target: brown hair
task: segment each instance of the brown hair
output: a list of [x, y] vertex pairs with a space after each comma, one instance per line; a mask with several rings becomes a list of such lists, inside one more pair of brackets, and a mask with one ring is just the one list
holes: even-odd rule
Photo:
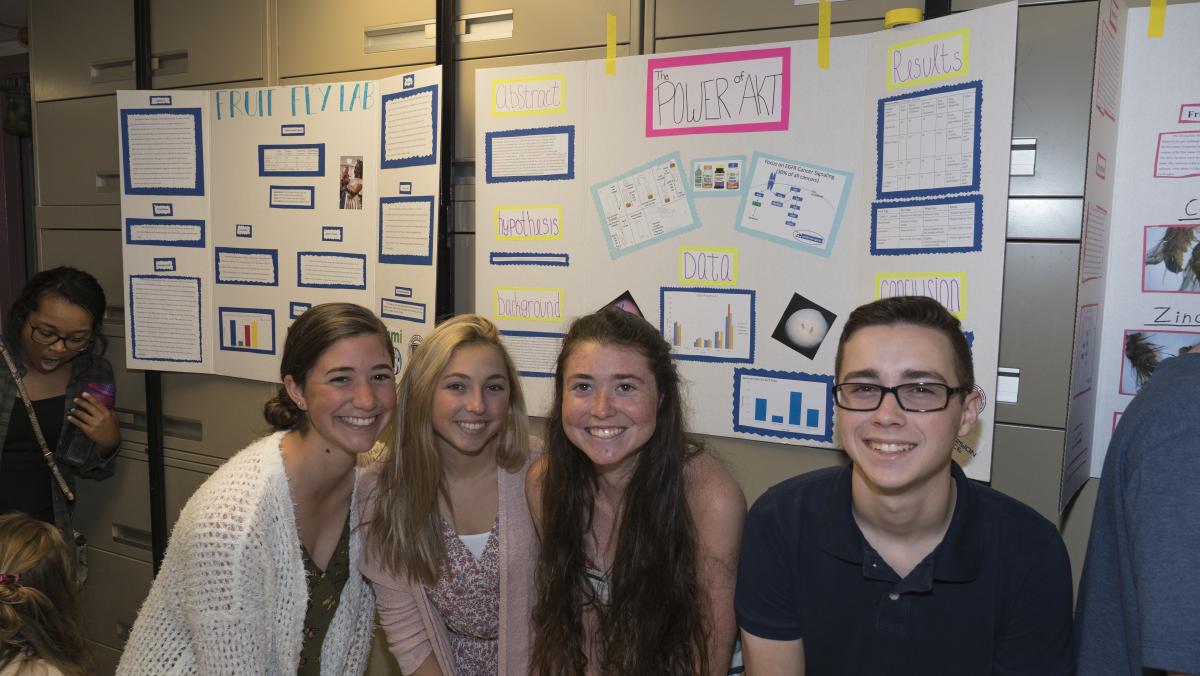
[[446, 561], [446, 554], [441, 535], [438, 507], [439, 496], [444, 496], [449, 504], [441, 461], [430, 419], [434, 396], [443, 373], [457, 350], [465, 346], [486, 345], [495, 348], [502, 358], [509, 383], [509, 409], [507, 419], [497, 438], [497, 465], [511, 473], [523, 466], [528, 456], [528, 419], [518, 373], [512, 360], [500, 340], [499, 332], [492, 322], [480, 315], [464, 314], [445, 321], [425, 337], [415, 352], [398, 385], [396, 428], [393, 446], [380, 471], [368, 533], [368, 546], [391, 573], [432, 586], [436, 584]]
[[[393, 345], [386, 326], [369, 309], [350, 303], [328, 303], [315, 306], [303, 313], [288, 330], [280, 365], [280, 380], [290, 375], [296, 383], [303, 386], [308, 373], [324, 351], [340, 340], [365, 334], [377, 335], [391, 362], [394, 358]], [[277, 431], [296, 429], [304, 433], [308, 423], [307, 417], [281, 385], [276, 395], [264, 404], [264, 419]]]
[[[680, 381], [669, 345], [654, 327], [640, 317], [610, 306], [573, 322], [557, 360], [554, 403], [546, 423], [546, 469], [542, 487], [542, 545], [537, 574], [537, 602], [533, 613], [534, 639], [532, 672], [545, 675], [582, 674], [588, 668], [582, 614], [589, 608], [599, 616], [598, 642], [601, 663], [589, 667], [603, 674], [707, 674], [709, 628], [705, 626], [704, 598], [697, 581], [697, 536], [686, 496], [685, 465], [703, 449], [686, 435]], [[609, 602], [599, 600], [586, 575], [585, 535], [591, 527], [597, 478], [591, 460], [564, 434], [562, 414], [565, 366], [574, 350], [586, 343], [630, 347], [645, 356], [660, 396], [655, 431], [637, 455], [637, 465], [628, 485], [619, 515], [617, 543], [609, 581]]]
[[0, 607], [0, 669], [16, 663], [25, 657], [39, 658], [71, 676], [93, 673], [93, 658], [85, 643], [78, 620], [78, 612], [70, 551], [55, 526], [19, 513], [0, 514]]
[[962, 388], [963, 396], [975, 386], [972, 354], [959, 320], [937, 301], [924, 296], [899, 296], [877, 300], [858, 307], [849, 315], [839, 340], [835, 362], [835, 377], [840, 376], [845, 345], [856, 331], [871, 326], [888, 326], [898, 324], [907, 324], [932, 329], [946, 336], [952, 348], [957, 387]]

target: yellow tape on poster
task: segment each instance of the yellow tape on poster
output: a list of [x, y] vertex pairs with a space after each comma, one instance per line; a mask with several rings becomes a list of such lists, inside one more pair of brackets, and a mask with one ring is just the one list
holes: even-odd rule
[[965, 320], [967, 313], [967, 272], [906, 272], [904, 273], [876, 273], [873, 298], [878, 299], [899, 296], [926, 296], [938, 301], [960, 320]]
[[681, 285], [714, 286], [733, 286], [737, 285], [739, 252], [737, 248], [683, 246], [678, 249], [678, 280]]
[[558, 75], [535, 76], [497, 79], [492, 81], [491, 112], [492, 117], [507, 117], [533, 115], [554, 114], [566, 112], [565, 97], [565, 76]]
[[905, 88], [970, 75], [970, 28], [957, 30], [907, 41], [889, 46], [887, 53], [887, 85], [889, 89]]
[[1151, 0], [1147, 33], [1147, 37], [1152, 38], [1159, 38], [1163, 37], [1165, 24], [1166, 4], [1166, 0]]

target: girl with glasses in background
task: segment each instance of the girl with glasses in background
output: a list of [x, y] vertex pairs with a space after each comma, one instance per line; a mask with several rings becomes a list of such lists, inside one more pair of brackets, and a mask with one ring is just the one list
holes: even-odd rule
[[8, 313], [0, 343], [4, 365], [0, 375], [0, 513], [19, 511], [53, 524], [70, 540], [75, 476], [101, 480], [113, 474], [110, 465], [120, 442], [119, 426], [112, 409], [114, 393], [112, 367], [102, 355], [107, 344], [100, 330], [106, 306], [105, 294], [94, 276], [68, 266], [39, 272], [26, 285]]

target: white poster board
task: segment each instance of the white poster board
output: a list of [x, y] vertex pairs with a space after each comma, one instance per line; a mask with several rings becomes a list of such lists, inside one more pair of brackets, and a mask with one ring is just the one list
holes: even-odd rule
[[397, 348], [398, 368], [408, 351], [404, 343], [432, 328], [436, 287], [435, 246], [437, 226], [440, 68], [434, 67], [384, 80], [209, 91], [121, 91], [118, 96], [122, 173], [123, 257], [127, 306], [127, 364], [133, 368], [211, 373], [268, 381], [278, 380], [278, 359], [291, 321], [314, 304], [345, 300], [373, 309], [388, 326]]
[[[552, 398], [554, 358], [570, 320], [621, 298], [638, 308], [670, 341], [688, 387], [691, 430], [707, 434], [819, 446], [835, 445], [832, 393], [834, 355], [841, 323], [853, 308], [880, 296], [919, 294], [937, 298], [962, 319], [971, 336], [978, 381], [990, 394], [995, 391], [1006, 216], [1017, 5], [1010, 3], [879, 33], [832, 39], [829, 69], [818, 68], [818, 40], [617, 59], [611, 76], [603, 60], [481, 70], [477, 74], [477, 311], [497, 320], [524, 376], [531, 414], [543, 415]], [[990, 476], [994, 397], [990, 397], [975, 438], [977, 457], [959, 457], [972, 477]]]
[[1074, 352], [1060, 503], [1062, 509], [1090, 476], [1099, 476], [1112, 434], [1122, 412], [1160, 361], [1178, 353], [1178, 349], [1200, 343], [1200, 97], [1200, 62], [1195, 55], [1196, 36], [1200, 35], [1200, 4], [1170, 5], [1162, 37], [1149, 38], [1150, 8], [1125, 9], [1113, 0], [1103, 0], [1100, 6], [1088, 164]]

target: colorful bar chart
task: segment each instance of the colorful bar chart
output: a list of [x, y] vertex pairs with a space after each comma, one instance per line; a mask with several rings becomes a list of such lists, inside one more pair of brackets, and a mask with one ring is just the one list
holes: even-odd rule
[[754, 315], [754, 292], [750, 290], [730, 289], [710, 289], [701, 291], [693, 288], [662, 288], [661, 293], [661, 328], [664, 337], [672, 346], [676, 358], [704, 361], [718, 361], [748, 363], [753, 361]]
[[220, 344], [222, 350], [271, 354], [275, 353], [274, 309], [238, 308], [219, 308], [219, 322]]
[[737, 368], [734, 372], [734, 431], [749, 434], [832, 442], [832, 376], [745, 368]]

